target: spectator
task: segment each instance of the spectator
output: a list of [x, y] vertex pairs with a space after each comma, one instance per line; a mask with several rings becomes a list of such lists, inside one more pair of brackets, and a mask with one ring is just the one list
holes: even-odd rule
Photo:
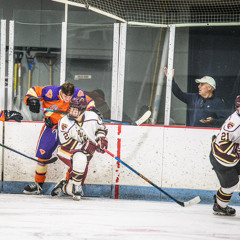
[[[198, 83], [199, 93], [187, 93], [182, 91], [177, 84], [174, 79], [174, 71], [173, 69], [172, 92], [178, 99], [187, 104], [188, 108], [190, 112], [189, 117], [189, 122], [188, 126], [197, 127], [206, 127], [217, 128], [221, 127], [225, 120], [226, 120], [227, 116], [224, 111], [225, 111], [225, 105], [222, 99], [215, 95], [216, 86], [216, 82], [213, 78], [209, 76], [205, 76], [200, 79], [196, 79], [195, 82]], [[165, 66], [164, 70], [167, 77], [167, 69]]]

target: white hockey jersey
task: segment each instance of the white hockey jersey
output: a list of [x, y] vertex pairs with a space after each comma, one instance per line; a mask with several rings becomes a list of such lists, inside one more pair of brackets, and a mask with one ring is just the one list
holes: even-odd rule
[[89, 140], [95, 143], [97, 143], [98, 138], [105, 137], [107, 134], [107, 130], [105, 125], [102, 121], [100, 117], [94, 112], [90, 111], [85, 111], [82, 123], [78, 123], [77, 121], [73, 120], [68, 120], [70, 119], [66, 116], [61, 119], [58, 124], [58, 131], [59, 135], [60, 143], [63, 147], [68, 149], [70, 150], [74, 150], [81, 149], [82, 145], [83, 145], [84, 139]]
[[216, 138], [212, 143], [212, 149], [214, 157], [216, 158], [218, 162], [225, 166], [231, 167], [232, 166], [236, 165], [240, 159], [239, 158], [240, 150], [239, 146], [240, 142], [240, 117], [237, 112], [234, 112], [225, 122], [222, 127]]

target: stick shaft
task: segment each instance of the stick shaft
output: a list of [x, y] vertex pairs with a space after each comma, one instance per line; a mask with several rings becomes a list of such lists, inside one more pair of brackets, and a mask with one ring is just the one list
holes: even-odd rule
[[132, 171], [143, 179], [150, 184], [163, 193], [171, 199], [177, 203], [182, 206], [184, 206], [184, 203], [181, 202], [177, 200], [166, 192], [161, 188], [159, 187], [151, 181], [141, 174], [135, 170], [131, 167], [113, 154], [109, 151], [106, 148], [105, 151], [107, 153], [114, 158], [119, 162], [121, 163]]
[[48, 111], [52, 112], [59, 113], [67, 115], [68, 113], [69, 112], [60, 111], [52, 109], [42, 108], [39, 109], [43, 111]]
[[[126, 125], [133, 125], [133, 123], [127, 122], [118, 121], [112, 120], [102, 119], [103, 122], [112, 123], [116, 123]], [[56, 112], [54, 113], [68, 114], [68, 112], [65, 112], [52, 109], [44, 108], [40, 108], [40, 110], [45, 111]]]
[[56, 161], [57, 159], [58, 158], [53, 158], [49, 160], [45, 161], [40, 161], [36, 159], [26, 155], [18, 151], [7, 146], [0, 143], [0, 147], [1, 146], [9, 150], [14, 152], [27, 158], [37, 162], [39, 163], [48, 164]]

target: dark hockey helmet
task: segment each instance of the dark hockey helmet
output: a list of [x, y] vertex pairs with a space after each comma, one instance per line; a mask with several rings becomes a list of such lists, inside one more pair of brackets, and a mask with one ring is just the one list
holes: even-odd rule
[[235, 107], [238, 114], [240, 115], [240, 95], [238, 95], [235, 100]]
[[[86, 109], [88, 104], [86, 98], [82, 97], [74, 97], [76, 98], [72, 98], [70, 102], [69, 108], [77, 108], [79, 111], [79, 115], [83, 113]], [[71, 120], [73, 117], [73, 115], [72, 117], [69, 113], [68, 115]]]

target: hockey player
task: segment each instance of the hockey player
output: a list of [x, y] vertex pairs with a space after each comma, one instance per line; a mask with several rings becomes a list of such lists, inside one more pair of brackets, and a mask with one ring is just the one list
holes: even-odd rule
[[[30, 111], [36, 113], [40, 113], [40, 100], [42, 103], [42, 108], [49, 108], [53, 109], [67, 112], [72, 97], [83, 97], [87, 102], [87, 111], [95, 107], [94, 101], [90, 98], [86, 96], [84, 92], [81, 89], [74, 87], [73, 83], [67, 82], [60, 86], [46, 86], [42, 87], [36, 86], [29, 89], [25, 98], [25, 104], [29, 106]], [[59, 121], [64, 115], [59, 113], [51, 112], [45, 112], [45, 117], [44, 119], [45, 123], [41, 131], [37, 146], [36, 157], [42, 161], [47, 160], [51, 158], [53, 153], [59, 144], [59, 140], [57, 132], [57, 126]], [[35, 183], [28, 185], [24, 189], [24, 194], [40, 194], [42, 190], [43, 184], [46, 178], [47, 169], [47, 165], [38, 163], [36, 168], [35, 177]]]
[[104, 153], [108, 146], [108, 141], [106, 137], [107, 133], [107, 130], [100, 117], [94, 111], [85, 111], [87, 107], [87, 100], [83, 97], [76, 97], [71, 100], [70, 105], [70, 113], [59, 121], [58, 132], [61, 146], [58, 149], [57, 156], [69, 167], [67, 179], [59, 182], [52, 191], [50, 195], [54, 196], [59, 195], [63, 192], [68, 195], [73, 196], [73, 200], [80, 200], [83, 195], [82, 187], [87, 174], [89, 162], [94, 154], [95, 150], [101, 153]]
[[4, 122], [5, 121], [13, 120], [17, 122], [21, 122], [21, 121], [23, 118], [21, 114], [22, 113], [20, 113], [16, 111], [4, 110], [0, 110], [0, 121]]
[[231, 115], [228, 118], [223, 125], [218, 135], [213, 137], [212, 145], [212, 149], [210, 153], [210, 160], [213, 167], [219, 180], [221, 186], [217, 193], [214, 197], [215, 200], [213, 208], [213, 213], [220, 215], [234, 216], [236, 212], [234, 208], [228, 206], [233, 193], [237, 188], [239, 180], [240, 170], [240, 120], [240, 96], [237, 96], [235, 102], [236, 111]]

